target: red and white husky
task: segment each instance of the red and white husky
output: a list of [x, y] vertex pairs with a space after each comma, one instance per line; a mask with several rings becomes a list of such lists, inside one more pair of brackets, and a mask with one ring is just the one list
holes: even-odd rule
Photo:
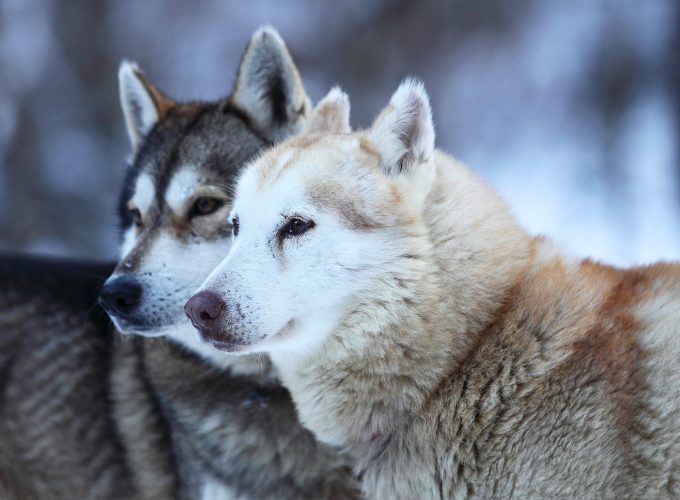
[[302, 422], [321, 440], [353, 450], [363, 474], [363, 489], [369, 498], [504, 498], [667, 497], [680, 496], [680, 266], [667, 264], [624, 270], [568, 257], [547, 239], [532, 237], [518, 226], [504, 202], [466, 167], [434, 148], [434, 133], [429, 102], [422, 85], [410, 80], [401, 85], [370, 129], [351, 134], [348, 123], [349, 104], [342, 92], [334, 91], [318, 106], [308, 125], [310, 133], [282, 143], [253, 162], [240, 177], [232, 210], [233, 247], [185, 308], [205, 339], [227, 353], [268, 352], [297, 405]]

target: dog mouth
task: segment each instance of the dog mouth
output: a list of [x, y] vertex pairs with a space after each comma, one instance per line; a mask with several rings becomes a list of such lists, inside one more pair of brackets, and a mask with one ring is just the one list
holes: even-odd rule
[[199, 337], [202, 342], [210, 345], [216, 349], [225, 352], [237, 352], [242, 351], [249, 347], [252, 344], [231, 340], [231, 336], [225, 333], [217, 331], [208, 331], [195, 324], [192, 320], [192, 323], [197, 331]]
[[[225, 352], [232, 353], [243, 352], [254, 346], [262, 343], [267, 338], [264, 337], [254, 342], [239, 341], [237, 337], [226, 331], [220, 330], [207, 330], [198, 325], [192, 319], [192, 324], [197, 331], [198, 335], [202, 342], [209, 344], [216, 349]], [[291, 319], [272, 336], [272, 340], [283, 340], [290, 336], [298, 323], [296, 319]]]
[[187, 315], [199, 338], [202, 342], [211, 346], [220, 351], [232, 353], [241, 352], [246, 350], [255, 343], [249, 342], [242, 337], [240, 337], [229, 330], [222, 327], [209, 328], [203, 325], [198, 324], [191, 316]]

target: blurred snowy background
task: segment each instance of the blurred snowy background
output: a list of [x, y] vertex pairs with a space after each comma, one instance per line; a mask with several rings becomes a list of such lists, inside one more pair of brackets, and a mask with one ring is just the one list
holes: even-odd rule
[[423, 1], [356, 0], [343, 2], [256, 0], [249, 1], [69, 0], [0, 0], [0, 249], [93, 257], [116, 257], [118, 241], [114, 207], [129, 149], [118, 101], [116, 72], [123, 57], [134, 58], [161, 89], [177, 99], [212, 99], [229, 93], [241, 53], [254, 29], [268, 22], [280, 30], [298, 65], [313, 101], [337, 82], [351, 95], [354, 125], [367, 125], [405, 75], [422, 77], [431, 95], [440, 147], [462, 159], [500, 191], [529, 230], [548, 234], [578, 255], [588, 255], [620, 265], [680, 257], [680, 1], [591, 0], [552, 2], [539, 0]]

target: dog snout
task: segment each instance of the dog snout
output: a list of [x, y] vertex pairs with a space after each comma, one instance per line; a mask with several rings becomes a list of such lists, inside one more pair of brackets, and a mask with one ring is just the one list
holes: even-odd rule
[[184, 309], [186, 314], [194, 326], [204, 334], [209, 335], [219, 329], [220, 323], [225, 307], [225, 303], [216, 293], [208, 291], [203, 291], [194, 295], [185, 305]]
[[99, 301], [103, 308], [112, 315], [121, 316], [125, 316], [131, 313], [137, 308], [140, 303], [142, 292], [142, 288], [138, 281], [130, 277], [124, 276], [107, 281], [100, 292], [99, 297]]

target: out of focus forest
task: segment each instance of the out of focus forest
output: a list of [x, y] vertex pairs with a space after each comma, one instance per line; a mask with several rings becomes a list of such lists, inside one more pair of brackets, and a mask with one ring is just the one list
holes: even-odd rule
[[462, 159], [505, 196], [524, 225], [532, 231], [548, 234], [577, 255], [589, 255], [618, 265], [680, 258], [680, 3], [672, 0], [599, 0], [560, 2], [537, 0], [420, 1], [356, 0], [343, 2], [255, 0], [247, 2], [208, 0], [200, 2], [145, 0], [0, 0], [0, 249], [89, 257], [116, 257], [118, 242], [114, 207], [129, 151], [117, 90], [117, 66], [123, 57], [137, 61], [153, 82], [173, 98], [190, 100], [219, 98], [230, 91], [241, 53], [254, 29], [263, 24], [273, 24], [286, 40], [313, 100], [319, 99], [335, 83], [350, 93], [354, 126], [367, 125], [405, 75], [423, 78], [432, 99], [439, 147]]

